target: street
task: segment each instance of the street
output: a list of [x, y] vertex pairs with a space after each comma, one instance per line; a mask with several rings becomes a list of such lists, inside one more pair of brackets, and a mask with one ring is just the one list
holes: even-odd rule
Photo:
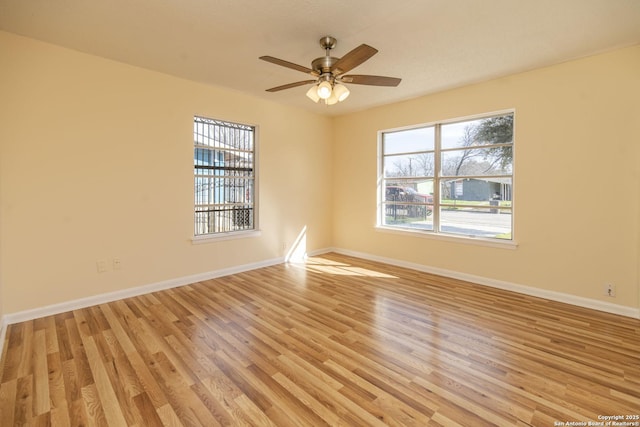
[[[440, 221], [442, 232], [469, 235], [480, 237], [495, 237], [502, 234], [507, 234], [511, 232], [511, 228], [512, 214], [501, 213], [480, 212], [453, 210], [442, 211]], [[403, 224], [413, 228], [430, 229], [433, 227], [433, 216], [429, 216], [423, 221], [417, 221], [410, 223]]]

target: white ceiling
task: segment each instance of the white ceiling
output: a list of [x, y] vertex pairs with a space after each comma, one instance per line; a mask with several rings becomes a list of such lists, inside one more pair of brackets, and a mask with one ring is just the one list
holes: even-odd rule
[[[598, 53], [608, 50], [640, 43], [640, 0], [396, 0], [148, 0], [0, 0], [0, 29], [134, 65], [196, 81], [230, 88], [259, 97], [329, 115], [342, 114]], [[326, 35], [337, 37], [339, 43], [331, 55], [339, 57], [364, 42], [380, 51], [351, 73], [402, 77], [402, 83], [396, 88], [349, 85], [352, 94], [345, 102], [332, 106], [312, 103], [305, 95], [308, 85], [269, 94], [264, 89], [310, 78], [303, 73], [258, 60], [260, 55], [270, 55], [308, 67], [312, 59], [325, 55], [317, 40]]]

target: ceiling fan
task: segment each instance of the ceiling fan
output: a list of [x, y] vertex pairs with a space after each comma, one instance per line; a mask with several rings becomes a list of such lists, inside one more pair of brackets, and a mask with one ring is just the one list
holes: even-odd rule
[[320, 39], [320, 45], [325, 51], [325, 56], [314, 59], [311, 64], [311, 69], [303, 66], [270, 56], [261, 56], [259, 59], [288, 68], [306, 73], [314, 77], [312, 79], [291, 83], [267, 89], [269, 93], [313, 83], [306, 95], [316, 103], [321, 99], [328, 105], [343, 101], [349, 96], [349, 89], [342, 83], [348, 83], [366, 85], [396, 87], [401, 82], [401, 78], [370, 75], [344, 75], [349, 71], [363, 63], [378, 52], [374, 47], [362, 44], [346, 54], [341, 58], [330, 57], [330, 51], [337, 45], [337, 40], [329, 35]]

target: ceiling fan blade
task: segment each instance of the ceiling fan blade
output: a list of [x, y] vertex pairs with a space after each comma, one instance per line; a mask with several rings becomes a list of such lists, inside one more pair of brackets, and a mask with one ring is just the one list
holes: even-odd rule
[[317, 74], [312, 69], [287, 61], [270, 56], [260, 56], [259, 59], [278, 65], [295, 70], [310, 74]]
[[270, 92], [274, 92], [304, 85], [317, 82], [317, 80], [304, 80], [306, 81], [301, 81], [287, 84], [271, 88], [266, 90], [266, 91]]
[[374, 48], [365, 44], [362, 44], [346, 54], [335, 63], [331, 68], [331, 72], [335, 75], [343, 74], [358, 66], [370, 58], [378, 52], [377, 49]]
[[401, 79], [399, 78], [382, 76], [368, 75], [346, 75], [348, 76], [343, 76], [339, 79], [345, 83], [368, 85], [379, 86], [387, 86], [394, 87], [400, 85]]

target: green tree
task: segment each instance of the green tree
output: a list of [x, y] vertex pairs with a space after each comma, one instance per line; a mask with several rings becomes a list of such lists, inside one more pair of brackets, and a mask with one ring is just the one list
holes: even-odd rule
[[[476, 131], [476, 139], [486, 144], [511, 144], [513, 141], [513, 114], [505, 115], [482, 120]], [[490, 149], [487, 155], [487, 159], [493, 165], [499, 165], [503, 169], [512, 164], [513, 156], [512, 146], [496, 147]]]

